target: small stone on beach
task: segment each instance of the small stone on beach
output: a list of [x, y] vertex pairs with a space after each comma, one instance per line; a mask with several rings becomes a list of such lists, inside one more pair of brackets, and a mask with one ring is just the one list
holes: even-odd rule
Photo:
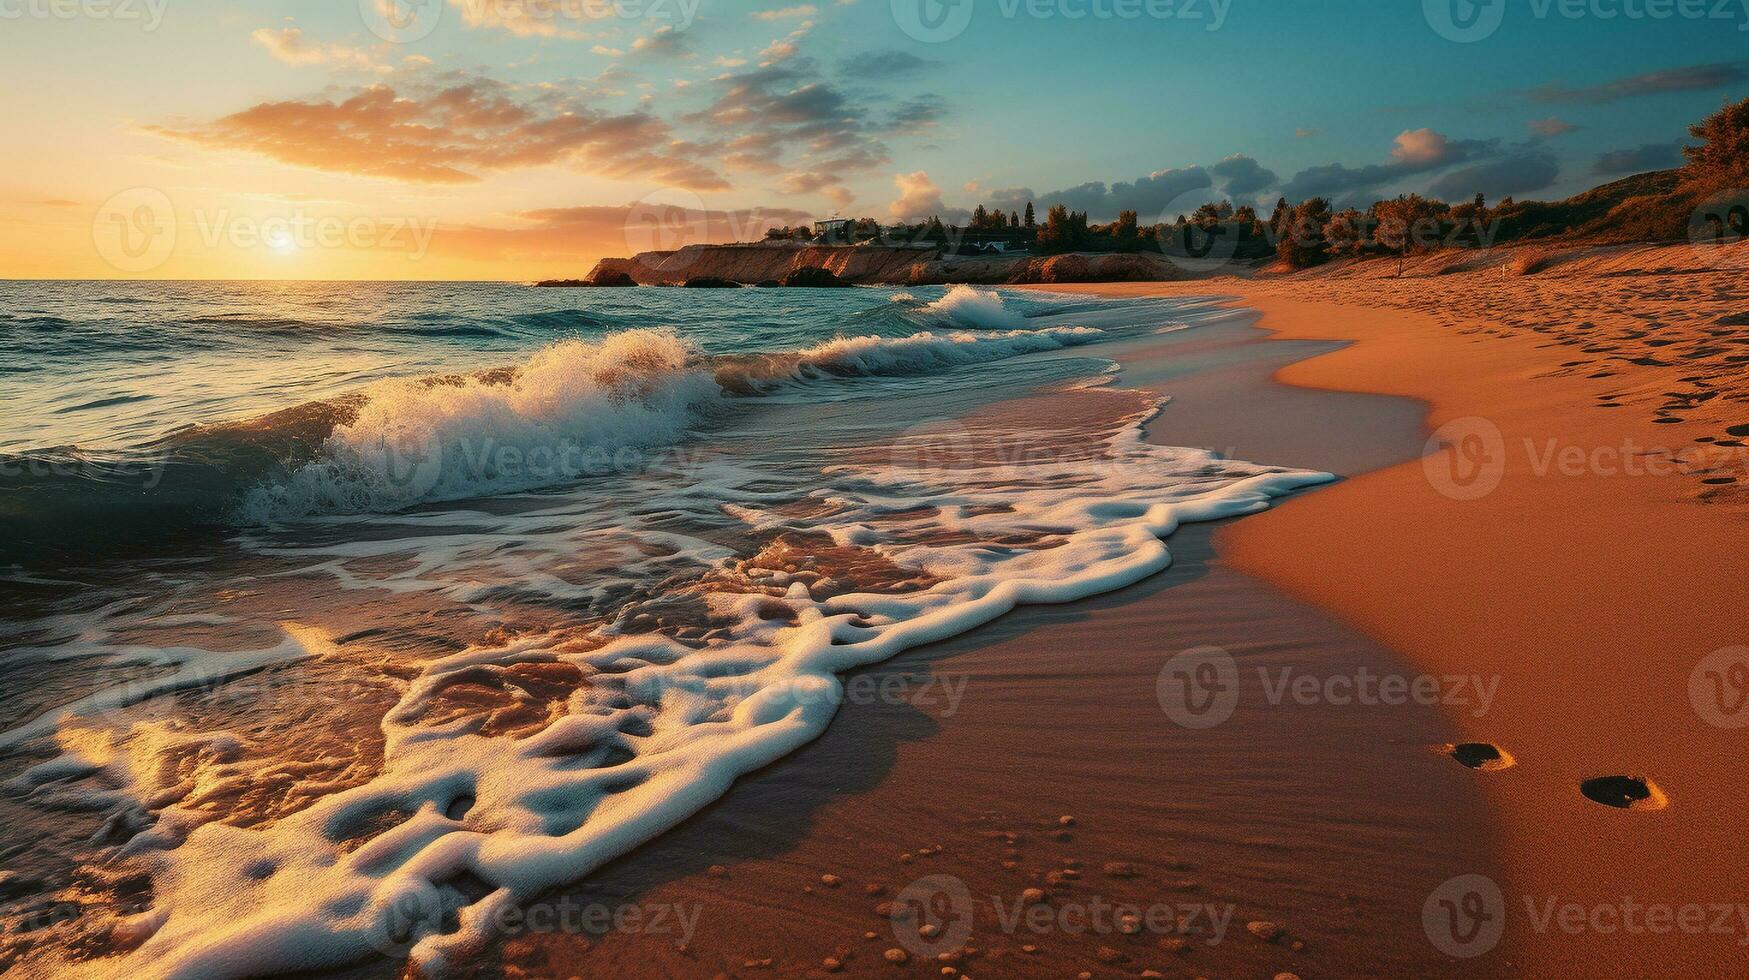
[[897, 964], [902, 964], [908, 961], [909, 957], [907, 953], [902, 949], [898, 948], [890, 948], [883, 953], [883, 957], [887, 962]]
[[1273, 942], [1282, 936], [1284, 929], [1274, 922], [1263, 920], [1255, 920], [1247, 923], [1246, 928], [1252, 935], [1265, 942]]

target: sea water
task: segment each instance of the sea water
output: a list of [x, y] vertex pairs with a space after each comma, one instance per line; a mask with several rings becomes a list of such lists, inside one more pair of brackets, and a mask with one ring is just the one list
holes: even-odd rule
[[1116, 300], [970, 289], [535, 289], [509, 284], [307, 283], [0, 283], [0, 595], [0, 821], [10, 828], [0, 859], [0, 955], [24, 975], [243, 976], [406, 957], [434, 975], [477, 951], [498, 911], [575, 880], [679, 822], [825, 729], [842, 699], [841, 673], [973, 628], [1020, 604], [1068, 601], [1126, 586], [1168, 565], [1166, 539], [1180, 523], [1242, 514], [1327, 477], [1148, 443], [1143, 432], [1160, 399], [1121, 387], [1100, 347], [1229, 316], [1209, 299]]

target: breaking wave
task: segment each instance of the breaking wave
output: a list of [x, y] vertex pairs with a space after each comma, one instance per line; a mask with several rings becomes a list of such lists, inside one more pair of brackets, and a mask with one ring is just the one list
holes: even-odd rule
[[965, 285], [954, 285], [942, 297], [922, 306], [921, 312], [968, 328], [994, 330], [1015, 330], [1025, 326], [1025, 317], [1009, 308], [998, 293]]
[[97, 515], [129, 514], [132, 533], [171, 532], [192, 524], [261, 525], [319, 516], [392, 512], [423, 504], [534, 490], [610, 469], [615, 452], [676, 445], [738, 396], [753, 396], [829, 378], [920, 376], [1096, 342], [1105, 334], [1090, 327], [1051, 327], [1034, 330], [919, 332], [905, 337], [843, 336], [791, 352], [708, 357], [671, 329], [638, 329], [609, 334], [599, 340], [567, 339], [542, 348], [519, 365], [471, 374], [378, 382], [354, 395], [305, 405], [244, 422], [190, 429], [129, 454], [91, 455], [73, 448], [0, 458], [0, 486], [25, 502], [0, 520], [21, 525], [11, 541], [32, 547], [49, 538], [66, 545]]

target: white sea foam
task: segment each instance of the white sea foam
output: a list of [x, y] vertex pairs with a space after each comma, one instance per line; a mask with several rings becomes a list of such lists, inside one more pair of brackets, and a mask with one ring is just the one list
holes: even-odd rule
[[738, 359], [719, 368], [716, 375], [725, 388], [735, 391], [764, 391], [783, 384], [833, 376], [898, 376], [921, 375], [1096, 342], [1104, 338], [1104, 332], [1094, 328], [1065, 326], [1034, 330], [938, 333], [925, 331], [904, 337], [859, 336], [841, 337], [790, 353]]
[[598, 342], [567, 340], [539, 350], [509, 378], [458, 378], [433, 381], [396, 381], [375, 385], [354, 421], [336, 428], [322, 445], [319, 457], [280, 479], [252, 490], [241, 507], [243, 517], [255, 524], [322, 514], [387, 512], [425, 501], [455, 500], [536, 488], [585, 470], [591, 457], [628, 447], [672, 444], [719, 393], [688, 343], [669, 331], [633, 330], [611, 335]]
[[[560, 439], [603, 446], [661, 445], [680, 438], [730, 390], [807, 386], [816, 377], [921, 375], [1125, 335], [1120, 312], [1078, 309], [1028, 323], [991, 294], [960, 287], [928, 307], [963, 328], [895, 337], [842, 337], [786, 354], [710, 363], [669, 332], [646, 331], [556, 345], [498, 377], [382, 386], [326, 443], [318, 460], [250, 499], [266, 518], [325, 513], [331, 530], [357, 524], [365, 533], [350, 537], [253, 531], [240, 539], [254, 557], [297, 564], [286, 575], [328, 575], [352, 597], [366, 590], [480, 607], [487, 621], [506, 590], [561, 604], [595, 626], [484, 644], [422, 662], [380, 722], [383, 762], [355, 780], [306, 777], [219, 723], [199, 731], [157, 696], [267, 668], [307, 672], [346, 660], [321, 632], [281, 623], [282, 637], [242, 652], [116, 645], [72, 620], [55, 634], [71, 641], [13, 655], [139, 664], [160, 671], [153, 679], [103, 690], [0, 735], [0, 747], [50, 742], [58, 753], [23, 773], [10, 788], [71, 806], [100, 807], [129, 822], [100, 853], [103, 866], [152, 873], [152, 906], [111, 932], [129, 952], [75, 964], [44, 955], [18, 965], [20, 976], [232, 977], [336, 967], [381, 954], [410, 957], [425, 975], [440, 976], [488, 941], [497, 912], [580, 878], [704, 808], [742, 776], [802, 746], [825, 730], [844, 694], [838, 674], [971, 629], [1021, 604], [1069, 601], [1133, 584], [1171, 562], [1164, 539], [1182, 523], [1248, 513], [1327, 474], [1267, 468], [1144, 441], [1145, 410], [1059, 458], [939, 463], [940, 451], [984, 446], [960, 424], [898, 440], [888, 463], [863, 460], [806, 476], [808, 500], [745, 457], [712, 458], [661, 480], [640, 472], [637, 508], [603, 507], [618, 485], [578, 486], [535, 509], [452, 508], [396, 517], [396, 534], [377, 534], [364, 512], [521, 489], [526, 477], [450, 470], [452, 448], [483, 440], [529, 453]], [[538, 732], [483, 735], [481, 714], [445, 713], [445, 690], [495, 676], [516, 690], [520, 669], [573, 667], [581, 678]], [[793, 535], [807, 536], [802, 551], [842, 549], [894, 567], [908, 586], [858, 592], [752, 559], [722, 542]], [[251, 785], [290, 774], [307, 804], [256, 827], [232, 825], [185, 793], [185, 784]], [[628, 596], [650, 587], [700, 600], [712, 613], [705, 638], [619, 632]], [[175, 605], [153, 621], [161, 629], [227, 625]]]
[[[781, 592], [727, 589], [706, 596], [715, 614], [732, 622], [723, 636], [699, 649], [656, 634], [534, 637], [469, 649], [429, 663], [383, 720], [384, 767], [370, 782], [331, 794], [264, 829], [229, 826], [171, 806], [121, 850], [154, 871], [154, 907], [123, 924], [141, 945], [98, 971], [156, 977], [232, 977], [330, 967], [380, 954], [407, 955], [427, 974], [440, 975], [478, 949], [499, 911], [578, 878], [682, 821], [728, 790], [736, 779], [789, 753], [822, 733], [843, 697], [838, 674], [971, 629], [1023, 604], [1065, 602], [1127, 586], [1170, 564], [1165, 538], [1184, 522], [1213, 520], [1265, 509], [1271, 498], [1330, 479], [1328, 474], [1265, 468], [1196, 450], [1154, 446], [1141, 437], [1146, 413], [1131, 418], [1090, 457], [987, 467], [867, 464], [832, 467], [813, 497], [825, 516], [797, 518], [793, 509], [768, 509], [756, 494], [726, 510], [755, 533], [808, 532], [880, 557], [928, 582], [907, 592], [833, 593], [772, 570], [747, 571], [754, 580], [789, 583]], [[570, 664], [584, 676], [556, 721], [522, 740], [479, 735], [479, 718], [437, 722], [426, 717], [447, 684], [464, 676], [504, 674], [526, 664]]]
[[922, 313], [939, 317], [961, 327], [977, 329], [1015, 330], [1025, 326], [1027, 318], [1008, 308], [1001, 295], [992, 290], [984, 290], [962, 284], [952, 286], [942, 297], [921, 307]]
[[387, 513], [423, 503], [461, 500], [541, 488], [608, 471], [618, 450], [672, 445], [682, 439], [721, 398], [722, 388], [747, 393], [822, 377], [919, 375], [1099, 341], [1104, 332], [1090, 327], [1059, 326], [1036, 330], [924, 332], [905, 337], [841, 337], [793, 352], [733, 358], [712, 368], [688, 342], [667, 330], [634, 330], [613, 334], [597, 342], [567, 340], [542, 349], [507, 375], [383, 382], [370, 389], [355, 419], [332, 430], [314, 460], [250, 490], [238, 510], [245, 524], [267, 524], [324, 515]]

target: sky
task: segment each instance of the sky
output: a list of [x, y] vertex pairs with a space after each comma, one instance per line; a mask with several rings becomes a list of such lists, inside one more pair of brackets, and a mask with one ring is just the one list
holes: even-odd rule
[[537, 0], [0, 0], [0, 76], [9, 94], [0, 143], [0, 278], [528, 279], [584, 275], [598, 258], [694, 242], [756, 239], [768, 227], [834, 216], [956, 220], [980, 202], [1010, 209], [1061, 202], [1103, 221], [1130, 207], [1146, 222], [1170, 219], [1211, 198], [1260, 205], [1321, 194], [1341, 206], [1412, 191], [1460, 201], [1478, 193], [1556, 199], [1623, 175], [1676, 165], [1688, 123], [1749, 94], [1749, 0]]

